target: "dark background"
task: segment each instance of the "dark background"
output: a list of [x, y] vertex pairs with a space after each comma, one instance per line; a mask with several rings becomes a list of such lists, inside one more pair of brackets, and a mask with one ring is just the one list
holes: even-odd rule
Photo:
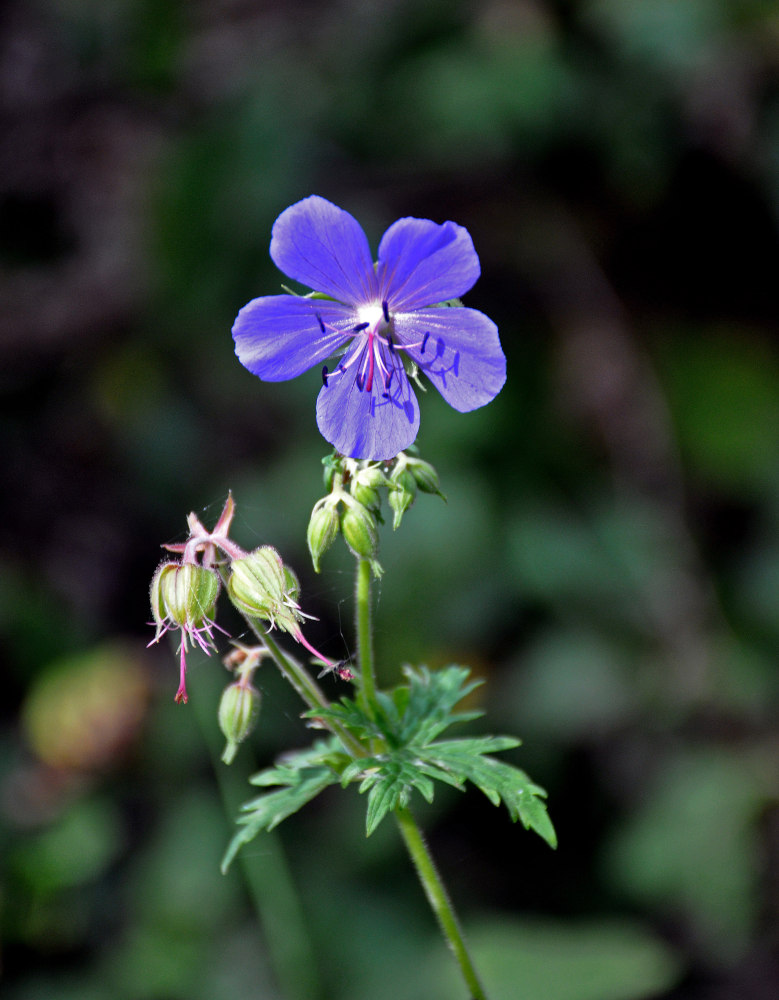
[[779, 13], [773, 0], [490, 0], [345, 0], [335, 3], [7, 0], [0, 12], [0, 384], [3, 393], [0, 624], [4, 688], [0, 753], [2, 994], [10, 1000], [386, 1000], [450, 1000], [464, 995], [390, 821], [366, 841], [359, 795], [335, 789], [249, 849], [226, 878], [217, 871], [248, 773], [309, 738], [295, 700], [267, 667], [257, 677], [265, 698], [257, 737], [230, 770], [220, 766], [215, 704], [226, 676], [218, 660], [192, 657], [189, 706], [175, 706], [176, 660], [166, 643], [148, 650], [148, 584], [164, 542], [181, 539], [190, 509], [212, 523], [231, 488], [238, 504], [236, 538], [244, 545], [274, 544], [300, 575], [311, 640], [338, 658], [352, 645], [350, 559], [334, 549], [315, 576], [303, 544], [308, 513], [322, 491], [320, 458], [328, 452], [314, 425], [315, 373], [287, 384], [260, 384], [236, 362], [229, 330], [239, 307], [283, 281], [267, 256], [272, 221], [288, 204], [316, 192], [355, 214], [375, 247], [386, 226], [404, 214], [461, 223], [472, 233], [483, 274], [466, 301], [497, 321], [508, 360], [508, 384], [489, 408], [458, 416], [432, 391], [422, 401], [421, 454], [438, 467], [448, 503], [422, 496], [397, 534], [383, 537], [376, 620], [381, 679], [391, 684], [401, 663], [467, 662], [485, 682], [476, 699], [489, 713], [473, 730], [518, 733], [526, 745], [508, 756], [548, 790], [561, 845], [554, 853], [475, 793], [444, 792], [419, 812], [496, 1000], [768, 1000], [779, 995], [779, 841], [778, 776], [779, 410], [777, 277], [779, 273]]

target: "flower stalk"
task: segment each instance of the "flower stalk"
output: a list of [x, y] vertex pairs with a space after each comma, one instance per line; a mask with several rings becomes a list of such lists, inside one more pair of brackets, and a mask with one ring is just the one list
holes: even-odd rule
[[356, 585], [355, 595], [357, 647], [361, 690], [364, 701], [370, 709], [375, 710], [377, 702], [372, 629], [371, 586], [371, 560], [361, 557], [357, 562]]
[[448, 943], [460, 968], [464, 980], [470, 991], [472, 1000], [488, 1000], [487, 996], [469, 953], [452, 904], [416, 821], [408, 808], [398, 808], [395, 812], [396, 821], [429, 903], [435, 914], [442, 932]]
[[[469, 953], [453, 906], [417, 823], [408, 807], [398, 807], [395, 811], [396, 822], [429, 903], [437, 919], [442, 932], [453, 953], [473, 1000], [487, 1000], [487, 995], [480, 981]], [[378, 710], [371, 614], [371, 564], [369, 559], [358, 559], [356, 575], [356, 626], [361, 694], [367, 710], [371, 715]]]

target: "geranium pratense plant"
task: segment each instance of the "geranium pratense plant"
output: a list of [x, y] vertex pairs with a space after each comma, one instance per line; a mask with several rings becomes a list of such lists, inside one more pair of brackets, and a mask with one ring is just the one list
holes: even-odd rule
[[421, 370], [456, 411], [471, 411], [493, 400], [505, 382], [506, 365], [495, 324], [478, 310], [446, 306], [471, 289], [480, 274], [479, 260], [467, 230], [451, 221], [440, 224], [424, 219], [402, 218], [389, 227], [379, 245], [377, 264], [372, 263], [368, 241], [360, 225], [350, 214], [319, 196], [310, 196], [282, 212], [273, 228], [270, 252], [275, 264], [289, 277], [314, 290], [314, 296], [276, 295], [252, 299], [239, 313], [232, 330], [239, 361], [252, 372], [267, 381], [286, 380], [324, 362], [339, 351], [344, 352], [332, 371], [325, 364], [316, 409], [319, 430], [338, 452], [355, 459], [391, 460], [415, 440], [419, 425], [419, 407], [408, 377]]
[[[434, 672], [425, 667], [404, 667], [398, 685], [384, 691], [377, 687], [372, 634], [372, 578], [380, 575], [379, 530], [386, 502], [396, 529], [420, 493], [442, 495], [436, 469], [420, 457], [414, 444], [420, 420], [412, 383], [422, 371], [456, 410], [469, 411], [492, 400], [505, 381], [505, 362], [495, 325], [487, 317], [452, 300], [471, 288], [479, 274], [479, 262], [467, 231], [456, 224], [409, 218], [398, 220], [384, 234], [374, 266], [363, 230], [349, 214], [315, 195], [286, 209], [274, 224], [270, 255], [285, 273], [315, 290], [306, 296], [291, 293], [254, 299], [240, 311], [232, 331], [241, 363], [263, 379], [283, 381], [324, 362], [316, 414], [321, 432], [336, 450], [323, 460], [326, 494], [315, 502], [306, 534], [315, 572], [325, 554], [340, 536], [356, 558], [355, 655], [337, 663], [318, 653], [303, 635], [298, 578], [269, 545], [245, 553], [229, 537], [235, 507], [230, 496], [213, 531], [190, 513], [188, 541], [166, 547], [181, 558], [160, 565], [150, 590], [157, 640], [169, 629], [180, 629], [180, 684], [176, 700], [187, 701], [184, 679], [187, 641], [210, 653], [215, 647], [215, 610], [219, 593], [225, 593], [245, 621], [253, 644], [236, 641], [222, 662], [236, 675], [223, 694], [217, 717], [227, 743], [222, 760], [229, 764], [257, 722], [260, 696], [252, 677], [264, 660], [272, 660], [304, 701], [309, 726], [326, 733], [310, 747], [290, 753], [250, 780], [262, 792], [246, 803], [224, 861], [225, 868], [243, 845], [295, 812], [329, 785], [356, 786], [367, 795], [366, 834], [370, 835], [388, 814], [393, 816], [440, 927], [453, 952], [472, 1000], [486, 1000], [486, 993], [473, 964], [452, 905], [409, 806], [415, 791], [431, 802], [437, 780], [461, 790], [468, 781], [554, 847], [555, 834], [544, 804], [544, 793], [523, 771], [491, 755], [520, 745], [518, 739], [502, 736], [440, 738], [446, 729], [482, 714], [478, 711], [456, 712], [456, 705], [477, 686], [466, 668], [455, 664]], [[276, 642], [276, 629], [287, 633], [313, 656], [317, 677]], [[318, 682], [325, 673], [354, 686], [348, 695], [330, 703]]]

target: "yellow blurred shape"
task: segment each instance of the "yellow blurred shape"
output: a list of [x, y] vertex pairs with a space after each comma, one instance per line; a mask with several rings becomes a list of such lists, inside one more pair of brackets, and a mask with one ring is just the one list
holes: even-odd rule
[[54, 768], [81, 772], [99, 770], [111, 765], [131, 744], [145, 713], [149, 688], [148, 681], [139, 659], [127, 646], [117, 643], [107, 643], [81, 654], [57, 661], [45, 669], [32, 687], [22, 708], [22, 724], [29, 743], [42, 762]]

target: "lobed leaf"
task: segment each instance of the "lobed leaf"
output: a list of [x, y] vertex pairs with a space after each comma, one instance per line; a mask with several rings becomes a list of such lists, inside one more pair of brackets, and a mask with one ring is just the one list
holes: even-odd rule
[[551, 847], [557, 847], [556, 835], [544, 802], [546, 792], [532, 781], [525, 772], [509, 764], [483, 754], [488, 750], [508, 749], [518, 745], [518, 741], [505, 737], [490, 737], [479, 739], [466, 739], [437, 742], [425, 748], [425, 759], [444, 770], [448, 770], [461, 781], [469, 780], [479, 788], [495, 806], [504, 803], [514, 823], [519, 819], [526, 829], [534, 829]]
[[339, 782], [340, 772], [349, 758], [338, 750], [336, 741], [318, 741], [313, 747], [286, 755], [274, 766], [252, 776], [251, 783], [258, 787], [281, 786], [277, 791], [263, 793], [242, 806], [242, 813], [237, 820], [239, 829], [229, 844], [221, 865], [224, 873], [242, 845], [249, 842], [262, 831], [269, 831], [314, 798], [327, 786]]

